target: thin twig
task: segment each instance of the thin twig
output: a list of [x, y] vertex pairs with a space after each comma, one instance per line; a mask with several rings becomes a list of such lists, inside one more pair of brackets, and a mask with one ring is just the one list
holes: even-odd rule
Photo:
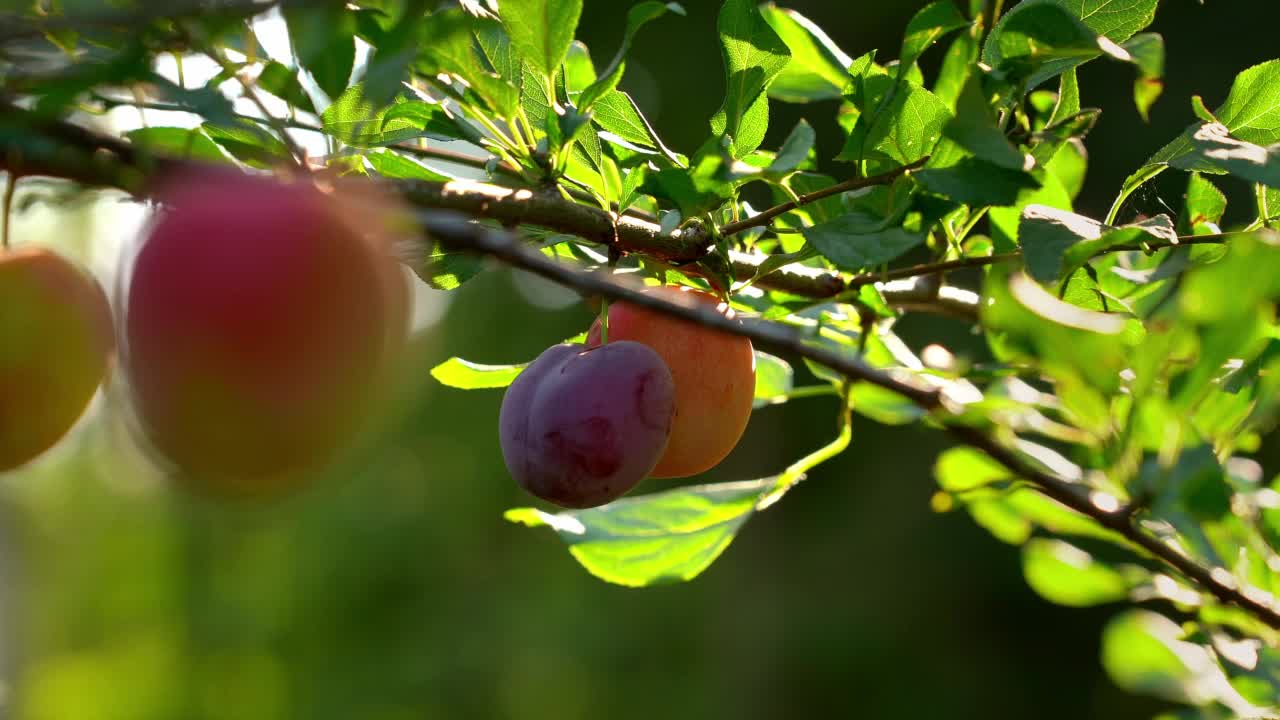
[[1225, 569], [1206, 567], [1174, 547], [1142, 530], [1136, 523], [1141, 510], [1125, 505], [1096, 502], [1088, 487], [1059, 478], [1037, 469], [990, 436], [972, 427], [952, 424], [946, 426], [947, 432], [964, 443], [981, 450], [1021, 478], [1035, 485], [1043, 494], [1076, 511], [1089, 517], [1133, 543], [1189, 580], [1207, 590], [1222, 602], [1248, 610], [1272, 628], [1280, 629], [1280, 609], [1260, 591], [1251, 587], [1241, 587]]
[[928, 156], [910, 164], [875, 176], [853, 178], [819, 190], [797, 196], [795, 200], [790, 200], [770, 208], [750, 218], [721, 226], [720, 233], [724, 236], [729, 236], [751, 228], [766, 226], [776, 217], [821, 199], [845, 192], [873, 186], [890, 184], [899, 177], [923, 166], [927, 162]]
[[855, 355], [839, 353], [823, 346], [811, 344], [794, 328], [776, 323], [760, 321], [741, 321], [727, 317], [714, 309], [701, 304], [679, 304], [655, 295], [640, 292], [639, 285], [609, 273], [585, 272], [547, 257], [509, 232], [496, 230], [471, 222], [465, 214], [436, 211], [422, 211], [418, 216], [426, 234], [450, 247], [468, 250], [495, 257], [510, 265], [523, 269], [579, 291], [652, 309], [714, 329], [749, 338], [765, 349], [801, 355], [833, 369], [853, 379], [865, 381], [897, 393], [930, 410], [941, 407], [943, 400], [941, 391], [912, 378], [905, 379], [871, 366]]
[[0, 200], [0, 222], [2, 226], [0, 230], [0, 251], [8, 250], [12, 245], [11, 232], [11, 227], [13, 208], [13, 202], [16, 189], [20, 176], [17, 172], [9, 172], [2, 200]]
[[203, 52], [217, 63], [222, 69], [233, 77], [242, 88], [244, 96], [262, 113], [263, 117], [276, 133], [287, 148], [299, 167], [307, 169], [307, 154], [289, 134], [285, 121], [275, 117], [266, 106], [264, 102], [258, 95], [251, 82], [235, 69], [230, 61], [215, 47], [211, 45], [203, 48]]

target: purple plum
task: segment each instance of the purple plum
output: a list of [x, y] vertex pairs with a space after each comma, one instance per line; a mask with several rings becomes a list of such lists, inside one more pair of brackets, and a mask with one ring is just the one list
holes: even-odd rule
[[590, 349], [574, 344], [558, 344], [545, 351], [517, 377], [504, 396], [500, 417], [500, 437], [505, 462], [515, 480], [531, 494], [563, 507], [580, 508], [599, 506], [622, 496], [650, 474], [666, 449], [674, 412], [674, 383], [668, 366], [656, 352], [639, 342], [621, 341]]

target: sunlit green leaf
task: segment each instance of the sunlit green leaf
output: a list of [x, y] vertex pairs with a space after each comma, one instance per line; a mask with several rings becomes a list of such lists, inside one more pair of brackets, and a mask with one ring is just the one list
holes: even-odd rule
[[764, 19], [752, 0], [726, 0], [720, 11], [717, 24], [725, 67], [726, 93], [723, 104], [711, 120], [711, 130], [716, 135], [725, 135], [733, 139], [733, 155], [740, 158], [758, 147], [768, 123], [767, 97], [763, 93], [771, 81], [791, 59], [789, 49]]
[[460, 389], [482, 389], [503, 388], [510, 385], [529, 363], [509, 365], [488, 365], [476, 363], [457, 357], [453, 357], [431, 369], [431, 375], [443, 385]]
[[[1235, 140], [1265, 146], [1280, 142], [1280, 60], [1273, 60], [1246, 69], [1235, 77], [1226, 101], [1212, 112], [1212, 117], [1223, 125]], [[1194, 135], [1202, 126], [1193, 125], [1177, 138], [1158, 151], [1137, 171], [1127, 179], [1109, 214], [1113, 218], [1125, 200], [1141, 186], [1162, 172], [1170, 163], [1195, 151]], [[1184, 169], [1214, 171], [1216, 167], [1207, 163], [1183, 163]]]
[[768, 86], [768, 96], [787, 102], [799, 103], [839, 98], [849, 76], [847, 71], [853, 60], [840, 49], [822, 29], [794, 10], [777, 7], [772, 1], [761, 6], [760, 13], [787, 46], [791, 55], [791, 60]]
[[777, 483], [774, 477], [751, 481], [687, 487], [653, 494], [623, 498], [600, 508], [551, 514], [532, 508], [507, 510], [507, 520], [533, 527], [545, 526], [554, 530], [569, 547], [571, 554], [593, 575], [611, 583], [635, 587], [690, 580], [703, 572], [727, 547], [743, 524], [755, 513], [758, 500]]
[[564, 58], [574, 37], [582, 9], [582, 0], [504, 0], [499, 5], [499, 14], [513, 45], [524, 59], [532, 64], [544, 77], [549, 78], [556, 72]]
[[1280, 143], [1266, 147], [1232, 138], [1226, 126], [1212, 122], [1201, 127], [1192, 135], [1192, 150], [1171, 160], [1169, 164], [1175, 168], [1193, 170], [1210, 170], [1226, 173], [1274, 188], [1280, 188]]
[[148, 127], [134, 130], [125, 134], [131, 143], [147, 152], [166, 157], [185, 158], [212, 163], [232, 163], [231, 157], [200, 128], [156, 127]]
[[1022, 556], [1023, 572], [1029, 586], [1046, 599], [1057, 604], [1075, 607], [1082, 607], [1118, 601], [1126, 598], [1131, 584], [1120, 571], [1100, 562], [1084, 551], [1064, 541], [1037, 538], [1029, 540], [1023, 547]]
[[802, 119], [788, 136], [778, 154], [767, 168], [767, 172], [777, 174], [785, 174], [793, 171], [808, 159], [816, 138], [816, 133], [810, 125]]
[[1165, 51], [1163, 39], [1158, 33], [1144, 33], [1135, 36], [1124, 43], [1122, 47], [1129, 52], [1138, 68], [1138, 77], [1135, 81], [1134, 96], [1136, 106], [1144, 120], [1148, 120], [1149, 110], [1163, 92], [1164, 86], [1163, 78]]
[[793, 387], [793, 371], [790, 365], [784, 360], [760, 351], [755, 351], [755, 382], [754, 407], [760, 407], [786, 401], [786, 397]]
[[1204, 647], [1181, 639], [1184, 634], [1177, 624], [1162, 615], [1145, 610], [1130, 610], [1112, 619], [1104, 629], [1102, 641], [1102, 664], [1114, 682], [1126, 690], [1199, 705], [1214, 700], [1225, 700], [1238, 707], [1238, 694], [1231, 687], [1219, 666]]
[[951, 117], [951, 112], [943, 102], [926, 89], [909, 81], [898, 81], [882, 69], [854, 81], [856, 89], [854, 101], [862, 111], [838, 159], [852, 161], [867, 159], [888, 160], [897, 165], [909, 164], [928, 155], [942, 136], [942, 129]]
[[960, 493], [993, 483], [1010, 480], [1012, 476], [1005, 467], [980, 451], [966, 447], [958, 447], [947, 450], [939, 456], [934, 468], [935, 476], [940, 487], [949, 492]]
[[604, 95], [594, 104], [592, 116], [593, 121], [609, 135], [602, 134], [600, 138], [611, 141], [622, 141], [660, 153], [674, 164], [680, 166], [684, 165], [684, 161], [664, 145], [650, 124], [639, 110], [630, 96], [623, 92], [615, 90]]

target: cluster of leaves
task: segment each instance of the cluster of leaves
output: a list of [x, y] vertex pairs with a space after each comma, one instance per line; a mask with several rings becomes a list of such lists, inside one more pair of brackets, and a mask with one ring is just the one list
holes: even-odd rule
[[[892, 61], [875, 51], [853, 58], [803, 15], [770, 4], [725, 0], [718, 18], [726, 92], [702, 145], [685, 155], [666, 146], [620, 83], [631, 45], [648, 24], [682, 12], [676, 3], [640, 2], [629, 9], [620, 46], [602, 67], [574, 36], [582, 0], [469, 0], [431, 12], [421, 0], [361, 0], [345, 3], [283, 3], [293, 57], [273, 58], [257, 41], [250, 21], [260, 2], [218, 13], [147, 15], [148, 2], [89, 21], [46, 26], [46, 16], [18, 11], [0, 32], [0, 91], [40, 117], [57, 119], [140, 101], [196, 114], [198, 127], [149, 127], [127, 133], [132, 145], [149, 152], [265, 169], [291, 159], [285, 128], [323, 133], [332, 150], [322, 161], [343, 172], [400, 181], [447, 182], [460, 166], [435, 141], [461, 141], [483, 151], [472, 164], [494, 184], [557, 190], [567, 199], [652, 220], [667, 233], [681, 227], [707, 228], [711, 251], [694, 265], [676, 267], [635, 252], [620, 265], [661, 280], [717, 289], [746, 314], [794, 326], [816, 344], [861, 357], [872, 366], [943, 389], [947, 407], [931, 414], [901, 396], [809, 363], [819, 387], [795, 387], [788, 362], [759, 353], [757, 406], [820, 394], [840, 396], [845, 408], [880, 423], [970, 427], [997, 437], [1028, 462], [1088, 495], [1101, 512], [1125, 507], [1135, 527], [1211, 569], [1223, 583], [1269, 601], [1280, 588], [1280, 486], [1249, 458], [1280, 410], [1280, 243], [1268, 230], [1280, 207], [1280, 60], [1246, 69], [1217, 109], [1192, 102], [1198, 122], [1155, 154], [1125, 184], [1109, 217], [1098, 221], [1072, 212], [1088, 165], [1083, 140], [1100, 113], [1081, 106], [1076, 67], [1095, 60], [1132, 66], [1135, 106], [1144, 116], [1161, 92], [1164, 48], [1159, 35], [1140, 32], [1153, 21], [1159, 0], [1023, 0], [993, 22], [988, 2], [938, 0], [915, 14]], [[963, 508], [998, 539], [1021, 546], [1027, 583], [1050, 601], [1072, 606], [1129, 601], [1146, 606], [1117, 615], [1105, 632], [1103, 662], [1119, 685], [1188, 703], [1187, 717], [1249, 716], [1280, 704], [1280, 631], [1171, 570], [1122, 533], [1049, 498], [979, 450], [960, 446], [938, 459], [936, 509]], [[554, 514], [528, 508], [509, 511], [509, 520], [554, 529], [590, 573], [632, 587], [695, 577], [714, 561], [753, 514], [769, 507], [815, 466], [851, 441], [846, 416], [834, 441], [773, 477], [632, 496], [602, 508]], [[898, 311], [873, 283], [821, 300], [736, 282], [728, 270], [731, 250], [765, 255], [768, 269], [793, 264], [846, 277], [910, 260], [982, 265], [980, 320], [994, 360], [979, 366], [923, 362], [892, 332]], [[802, 120], [776, 150], [763, 149], [772, 102], [807, 103], [835, 112], [846, 138], [832, 159], [845, 176], [869, 176], [912, 167], [884, 184], [803, 204], [766, 225], [726, 237], [715, 230], [755, 212], [740, 194], [762, 188], [779, 203], [837, 184], [820, 171], [814, 130]], [[1187, 173], [1186, 200], [1179, 214], [1116, 225], [1125, 198], [1169, 167]], [[432, 371], [441, 382], [459, 388], [502, 388], [522, 366], [484, 366], [455, 358]], [[210, 55], [225, 69], [199, 88], [173, 82], [155, 69], [162, 53]], [[416, 271], [433, 286], [452, 290], [481, 270], [472, 257], [435, 251]], [[592, 267], [609, 259], [578, 237], [524, 228], [548, 255]], [[1246, 182], [1255, 188], [1256, 220], [1224, 233], [1222, 180]], [[271, 95], [291, 108], [288, 120], [242, 113], [232, 100], [240, 92]], [[937, 44], [946, 45], [938, 76], [926, 79], [917, 61]], [[0, 122], [0, 132], [32, 137], [32, 125]]]

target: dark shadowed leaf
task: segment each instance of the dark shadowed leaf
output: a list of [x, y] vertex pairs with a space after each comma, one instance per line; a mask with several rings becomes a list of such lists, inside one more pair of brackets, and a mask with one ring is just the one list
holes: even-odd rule
[[937, 0], [917, 12], [909, 22], [905, 32], [899, 60], [901, 67], [909, 67], [932, 45], [948, 33], [966, 26], [970, 23], [960, 13], [951, 0]]
[[892, 227], [866, 232], [866, 219], [860, 214], [851, 214], [804, 229], [803, 235], [815, 249], [839, 268], [855, 272], [893, 260], [922, 243], [925, 238], [923, 233], [909, 231], [902, 227]]
[[626, 25], [621, 46], [609, 66], [604, 69], [597, 80], [586, 88], [578, 99], [579, 109], [585, 112], [603, 95], [615, 89], [625, 70], [626, 57], [636, 34], [645, 24], [662, 16], [668, 12], [673, 12], [683, 15], [685, 10], [677, 3], [664, 3], [653, 0], [647, 0], [631, 7], [628, 12]]
[[354, 66], [356, 21], [353, 13], [340, 3], [329, 3], [313, 7], [286, 4], [282, 10], [288, 28], [290, 41], [301, 65], [308, 70], [318, 85], [330, 99], [338, 97], [347, 86]]
[[1007, 206], [1016, 204], [1021, 195], [1040, 186], [1035, 177], [1025, 171], [1008, 169], [974, 157], [949, 140], [944, 140], [925, 168], [914, 173], [914, 177], [928, 190], [959, 202], [976, 206]]
[[777, 155], [766, 169], [768, 173], [782, 175], [792, 172], [808, 159], [816, 138], [816, 134], [812, 127], [802, 118], [787, 137]]

